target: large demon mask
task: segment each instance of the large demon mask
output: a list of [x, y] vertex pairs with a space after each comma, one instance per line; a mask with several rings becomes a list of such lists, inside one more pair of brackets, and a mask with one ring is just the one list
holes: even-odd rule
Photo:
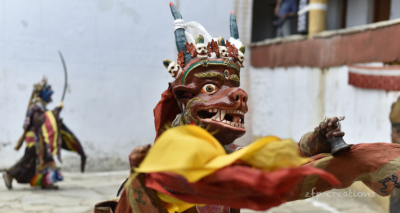
[[[242, 47], [237, 30], [235, 14], [231, 13], [231, 35], [230, 42], [225, 40], [221, 37], [218, 39], [208, 39], [212, 37], [208, 35], [197, 35], [196, 44], [188, 43], [185, 34], [184, 26], [175, 30], [175, 35], [178, 52], [178, 60], [176, 64], [182, 67], [182, 72], [176, 72], [175, 80], [170, 84], [170, 88], [165, 92], [162, 100], [157, 106], [155, 110], [157, 135], [161, 134], [162, 129], [158, 128], [166, 125], [176, 126], [189, 123], [198, 125], [208, 130], [223, 146], [231, 143], [238, 138], [245, 134], [245, 128], [244, 117], [248, 110], [247, 103], [248, 97], [246, 92], [240, 88], [240, 70], [242, 61], [238, 57], [238, 51], [235, 46]], [[174, 5], [171, 2], [171, 10], [176, 22], [179, 21], [183, 22], [180, 14]], [[166, 105], [166, 97], [168, 97], [171, 103]], [[174, 63], [166, 59], [163, 64], [167, 67], [165, 62]], [[169, 117], [169, 119], [157, 118], [159, 117]]]

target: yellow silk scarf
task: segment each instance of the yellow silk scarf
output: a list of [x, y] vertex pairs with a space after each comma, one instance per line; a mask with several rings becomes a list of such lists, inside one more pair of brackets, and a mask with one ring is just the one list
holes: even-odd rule
[[[164, 172], [172, 172], [183, 176], [190, 182], [195, 182], [208, 175], [239, 160], [258, 169], [269, 172], [285, 168], [291, 168], [298, 167], [312, 160], [300, 156], [294, 141], [290, 139], [281, 140], [279, 137], [270, 136], [259, 139], [248, 146], [230, 154], [226, 153], [222, 145], [209, 133], [205, 130], [195, 125], [186, 125], [169, 129], [162, 134], [151, 149], [139, 167], [134, 170], [137, 173]], [[182, 201], [164, 194], [158, 193], [159, 198], [167, 203], [167, 208], [170, 213], [176, 211], [181, 212], [195, 205], [186, 203]]]

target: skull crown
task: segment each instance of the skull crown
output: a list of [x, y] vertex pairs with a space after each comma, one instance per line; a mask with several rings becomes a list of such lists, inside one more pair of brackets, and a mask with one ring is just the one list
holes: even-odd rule
[[[164, 65], [173, 78], [177, 79], [186, 75], [190, 70], [200, 65], [204, 67], [219, 65], [220, 66], [233, 67], [239, 71], [241, 66], [242, 68], [245, 57], [244, 56], [244, 46], [239, 39], [239, 34], [235, 15], [233, 10], [230, 15], [230, 38], [226, 42], [225, 39], [221, 37], [217, 39], [212, 39], [211, 35], [198, 23], [192, 26], [194, 30], [193, 32], [197, 33], [197, 37], [194, 39], [191, 34], [185, 33], [186, 28], [182, 24], [183, 22], [181, 14], [172, 2], [170, 5], [172, 15], [174, 18], [174, 27], [175, 41], [178, 53], [177, 62], [172, 62], [166, 58], [163, 62]], [[184, 79], [180, 82], [183, 83]]]

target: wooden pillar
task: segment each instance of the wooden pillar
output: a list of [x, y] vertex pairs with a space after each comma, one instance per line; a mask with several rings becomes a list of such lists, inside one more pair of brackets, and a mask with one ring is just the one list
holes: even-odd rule
[[[326, 18], [327, 10], [315, 9], [313, 9], [309, 11], [308, 30], [308, 37], [311, 38], [312, 38], [313, 35], [323, 31], [326, 29]], [[327, 7], [328, 0], [310, 0], [309, 3], [310, 4], [316, 3], [317, 4], [325, 4]]]

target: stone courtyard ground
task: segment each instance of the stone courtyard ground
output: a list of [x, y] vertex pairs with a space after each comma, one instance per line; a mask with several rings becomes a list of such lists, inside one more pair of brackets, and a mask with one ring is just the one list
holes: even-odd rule
[[[67, 212], [86, 213], [93, 212], [93, 206], [98, 202], [114, 198], [120, 185], [128, 175], [130, 171], [114, 171], [112, 172], [107, 172], [87, 173], [83, 174], [71, 172], [63, 172], [64, 177], [64, 181], [58, 184], [61, 189], [55, 190], [46, 190], [32, 189], [27, 185], [22, 185], [13, 183], [13, 190], [7, 190], [3, 183], [2, 179], [0, 183], [0, 213], [38, 212], [42, 213], [51, 212], [58, 213]], [[309, 199], [300, 201], [290, 202], [264, 212], [267, 213], [363, 213], [381, 213], [388, 212], [387, 208], [388, 202], [387, 198], [378, 197], [378, 195], [373, 196], [371, 192], [366, 189], [360, 184], [356, 184], [352, 189], [337, 190], [331, 191], [331, 194], [324, 193]], [[370, 192], [370, 196], [355, 196], [343, 197], [343, 192], [349, 192], [349, 190], [353, 192]], [[241, 213], [254, 213], [254, 211], [248, 210], [242, 210]]]

